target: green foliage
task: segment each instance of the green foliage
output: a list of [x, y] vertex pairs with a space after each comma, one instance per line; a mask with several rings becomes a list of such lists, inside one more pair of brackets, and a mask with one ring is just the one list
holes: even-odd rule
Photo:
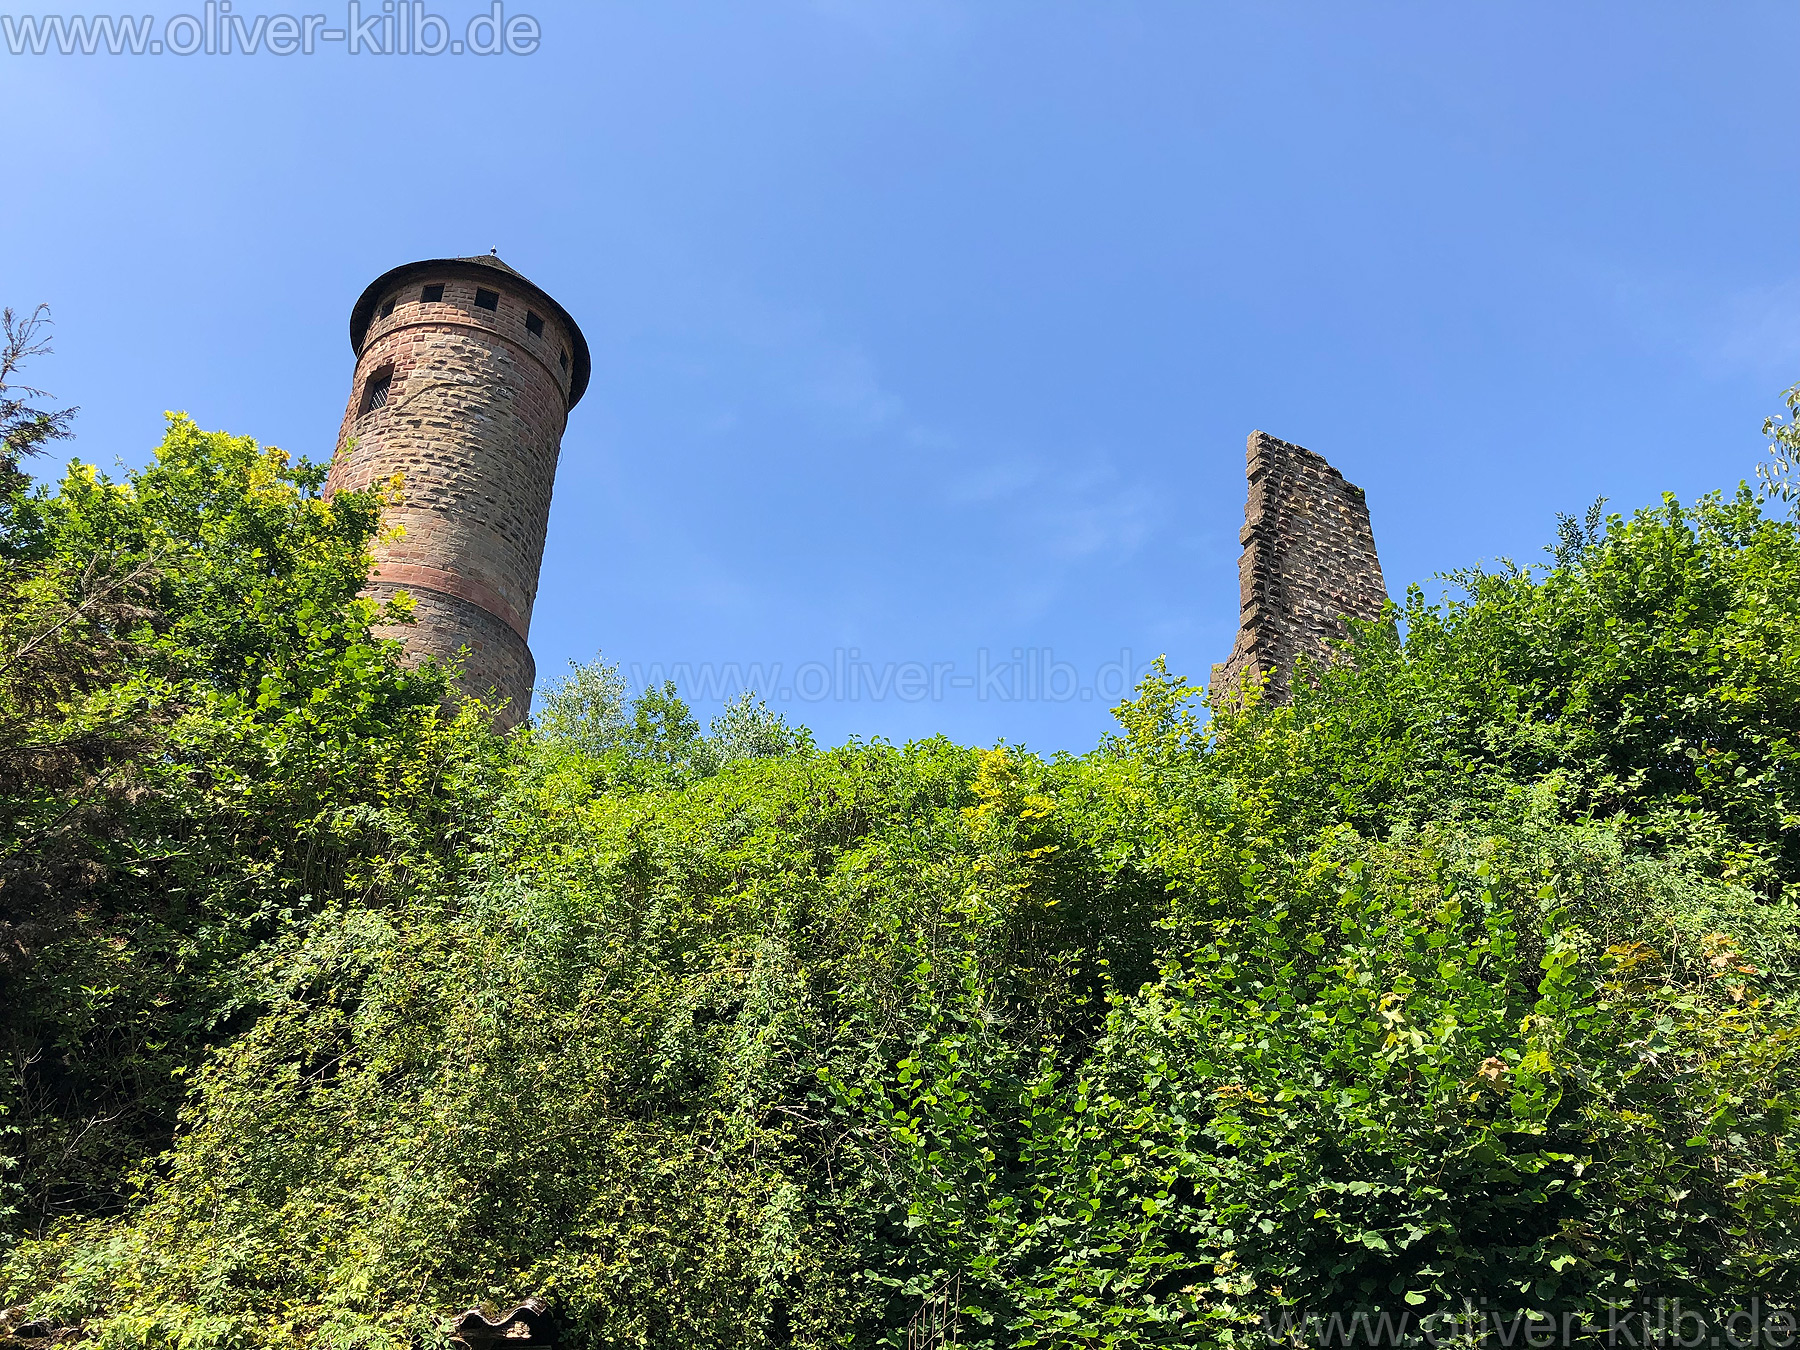
[[1670, 498], [1627, 519], [1613, 515], [1602, 539], [1564, 552], [1564, 561], [1540, 577], [1522, 569], [1457, 574], [1467, 598], [1436, 606], [1412, 588], [1403, 611], [1405, 644], [1378, 626], [1362, 634], [1355, 663], [1334, 665], [1296, 699], [1297, 715], [1332, 729], [1314, 740], [1324, 757], [1315, 767], [1330, 780], [1348, 819], [1377, 826], [1396, 815], [1418, 822], [1450, 812], [1487, 811], [1509, 783], [1554, 784], [1569, 819], [1612, 820], [1649, 846], [1688, 852], [1702, 865], [1771, 894], [1800, 876], [1795, 728], [1800, 716], [1800, 540], [1791, 521], [1768, 519], [1747, 486], [1730, 500], [1716, 494], [1685, 507]]
[[737, 760], [781, 757], [810, 751], [813, 742], [805, 728], [793, 728], [748, 689], [725, 708], [705, 735], [671, 680], [647, 690], [635, 700], [628, 700], [628, 685], [616, 667], [596, 658], [592, 663], [571, 663], [571, 674], [544, 693], [535, 721], [540, 740], [547, 746], [572, 753], [591, 778], [617, 786], [674, 786], [691, 782]]
[[[1016, 1298], [1025, 1343], [1153, 1344], [1175, 1333], [1254, 1341], [1270, 1317], [1368, 1309], [1459, 1309], [1465, 1300], [1604, 1321], [1604, 1309], [1648, 1292], [1699, 1307], [1729, 1307], [1745, 1291], [1795, 1289], [1794, 1179], [1786, 1156], [1794, 1088], [1791, 1018], [1670, 971], [1643, 943], [1597, 955], [1554, 901], [1554, 880], [1532, 893], [1463, 841], [1428, 836], [1405, 848], [1371, 846], [1346, 835], [1314, 856], [1309, 886], [1249, 918], [1257, 939], [1209, 942], [1117, 1010], [1103, 1049], [1075, 1084], [1074, 1101], [1036, 1112], [1040, 1183], [1018, 1235], [1035, 1266]], [[1543, 904], [1541, 957], [1526, 962], [1515, 924]], [[1061, 1261], [1073, 1232], [1086, 1258], [1072, 1269]]]
[[1775, 414], [1765, 419], [1761, 432], [1772, 439], [1768, 449], [1769, 462], [1756, 465], [1756, 473], [1759, 481], [1758, 496], [1760, 500], [1775, 500], [1791, 504], [1800, 498], [1800, 484], [1795, 483], [1792, 476], [1796, 465], [1800, 460], [1800, 385], [1794, 385], [1785, 394], [1786, 414]]
[[380, 503], [366, 494], [320, 501], [321, 471], [244, 439], [208, 434], [175, 417], [153, 466], [118, 483], [76, 464], [53, 495], [14, 485], [0, 572], [0, 1022], [7, 1072], [0, 1094], [19, 1156], [7, 1177], [19, 1226], [34, 1232], [63, 1214], [103, 1211], [121, 1198], [124, 1169], [166, 1142], [187, 1069], [244, 1007], [232, 964], [325, 894], [375, 895], [390, 884], [425, 776], [442, 775], [452, 731], [438, 721], [442, 673], [403, 674], [368, 633], [374, 607], [357, 599]]
[[0, 492], [8, 495], [18, 492], [25, 483], [19, 461], [43, 452], [48, 443], [68, 438], [77, 409], [53, 409], [42, 406], [39, 400], [50, 397], [45, 391], [18, 382], [22, 367], [33, 358], [50, 353], [51, 345], [45, 330], [50, 326], [49, 307], [40, 304], [28, 316], [15, 313], [10, 307], [0, 310]]
[[[1751, 492], [1568, 525], [1552, 567], [1463, 575], [1464, 596], [1367, 627], [1284, 708], [1253, 701], [1200, 720], [1198, 691], [1158, 663], [1101, 747], [1080, 758], [927, 742], [819, 748], [748, 695], [704, 731], [670, 686], [630, 699], [616, 670], [595, 661], [546, 694], [535, 727], [498, 737], [473, 704], [445, 718], [443, 671], [401, 672], [356, 595], [379, 500], [317, 497], [317, 471], [177, 421], [157, 467], [121, 486], [80, 471], [21, 511], [5, 649], [55, 626], [53, 674], [7, 685], [8, 746], [62, 745], [63, 777], [8, 798], [14, 832], [63, 830], [0, 891], [12, 906], [26, 876], [60, 936], [7, 976], [14, 1055], [41, 1044], [96, 1086], [47, 1111], [22, 1076], [8, 1105], [26, 1140], [71, 1139], [96, 1107], [151, 1101], [132, 1133], [81, 1164], [89, 1198], [34, 1203], [0, 1276], [0, 1296], [108, 1346], [395, 1346], [436, 1343], [449, 1312], [538, 1293], [573, 1347], [899, 1347], [923, 1296], [959, 1275], [962, 1345], [1136, 1347], [1306, 1340], [1309, 1317], [1489, 1307], [1591, 1317], [1647, 1294], [1715, 1315], [1755, 1292], [1776, 1303], [1799, 1295], [1800, 911], [1789, 897], [1800, 524], [1768, 518]], [[56, 1173], [32, 1142], [24, 1176]]]

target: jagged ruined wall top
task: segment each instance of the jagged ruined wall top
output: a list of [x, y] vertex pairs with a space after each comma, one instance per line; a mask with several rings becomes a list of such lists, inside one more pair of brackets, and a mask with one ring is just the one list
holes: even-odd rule
[[1347, 636], [1343, 618], [1375, 619], [1388, 600], [1364, 494], [1316, 453], [1256, 431], [1247, 438], [1248, 495], [1240, 564], [1240, 629], [1230, 659], [1213, 669], [1212, 692], [1215, 701], [1228, 697], [1241, 682], [1268, 677], [1267, 698], [1286, 701], [1296, 657], [1303, 654], [1322, 661], [1330, 655], [1329, 641]]

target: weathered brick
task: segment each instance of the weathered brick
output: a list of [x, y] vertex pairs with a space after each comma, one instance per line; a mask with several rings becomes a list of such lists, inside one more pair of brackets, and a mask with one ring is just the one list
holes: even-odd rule
[[1371, 620], [1380, 616], [1388, 599], [1364, 494], [1316, 453], [1256, 431], [1248, 437], [1246, 522], [1240, 534], [1240, 629], [1230, 658], [1214, 668], [1210, 688], [1215, 702], [1230, 699], [1243, 683], [1268, 677], [1267, 698], [1279, 702], [1289, 699], [1295, 659], [1302, 654], [1320, 661], [1331, 658], [1330, 641], [1348, 636], [1344, 618]]
[[[589, 352], [578, 326], [549, 295], [493, 256], [423, 261], [394, 269], [368, 287], [352, 312], [351, 334], [357, 370], [326, 489], [358, 489], [402, 475], [402, 501], [386, 511], [368, 594], [383, 599], [404, 588], [416, 600], [415, 624], [379, 632], [402, 640], [411, 659], [461, 657], [465, 691], [506, 704], [500, 723], [514, 726], [528, 710], [536, 671], [527, 640], [541, 564], [561, 435], [589, 377]], [[371, 381], [392, 373], [384, 407], [367, 408]], [[498, 293], [495, 310], [475, 305], [478, 289]], [[425, 301], [425, 288], [442, 285], [441, 300]], [[542, 334], [529, 331], [530, 313], [542, 320]]]

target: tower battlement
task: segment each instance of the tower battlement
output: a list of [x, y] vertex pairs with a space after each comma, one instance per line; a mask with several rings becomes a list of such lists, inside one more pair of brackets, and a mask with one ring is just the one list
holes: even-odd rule
[[577, 323], [549, 294], [492, 255], [413, 262], [390, 270], [367, 287], [353, 309], [349, 330], [357, 366], [326, 490], [359, 489], [403, 475], [403, 500], [384, 514], [384, 526], [401, 532], [376, 542], [368, 595], [384, 600], [403, 589], [415, 600], [415, 624], [375, 630], [402, 641], [410, 659], [462, 659], [464, 691], [507, 706], [498, 721], [514, 726], [527, 714], [536, 670], [528, 642], [561, 439], [569, 412], [584, 394], [592, 370], [589, 349]]

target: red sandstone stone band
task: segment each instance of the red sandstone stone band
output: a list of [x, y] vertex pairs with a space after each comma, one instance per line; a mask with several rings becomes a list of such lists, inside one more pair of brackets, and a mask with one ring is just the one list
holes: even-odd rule
[[357, 362], [326, 493], [400, 478], [404, 495], [383, 513], [389, 530], [373, 542], [371, 584], [412, 590], [419, 602], [414, 624], [382, 631], [402, 642], [408, 661], [456, 658], [462, 692], [492, 702], [499, 727], [516, 726], [529, 707], [536, 668], [527, 643], [563, 430], [591, 375], [590, 351], [578, 325], [556, 299], [492, 254], [424, 260], [392, 269], [366, 288], [352, 310], [349, 336]]
[[504, 622], [523, 639], [528, 640], [528, 625], [497, 591], [478, 580], [432, 567], [414, 564], [383, 562], [373, 569], [370, 580], [389, 583], [408, 590], [428, 590], [460, 599], [475, 605]]

